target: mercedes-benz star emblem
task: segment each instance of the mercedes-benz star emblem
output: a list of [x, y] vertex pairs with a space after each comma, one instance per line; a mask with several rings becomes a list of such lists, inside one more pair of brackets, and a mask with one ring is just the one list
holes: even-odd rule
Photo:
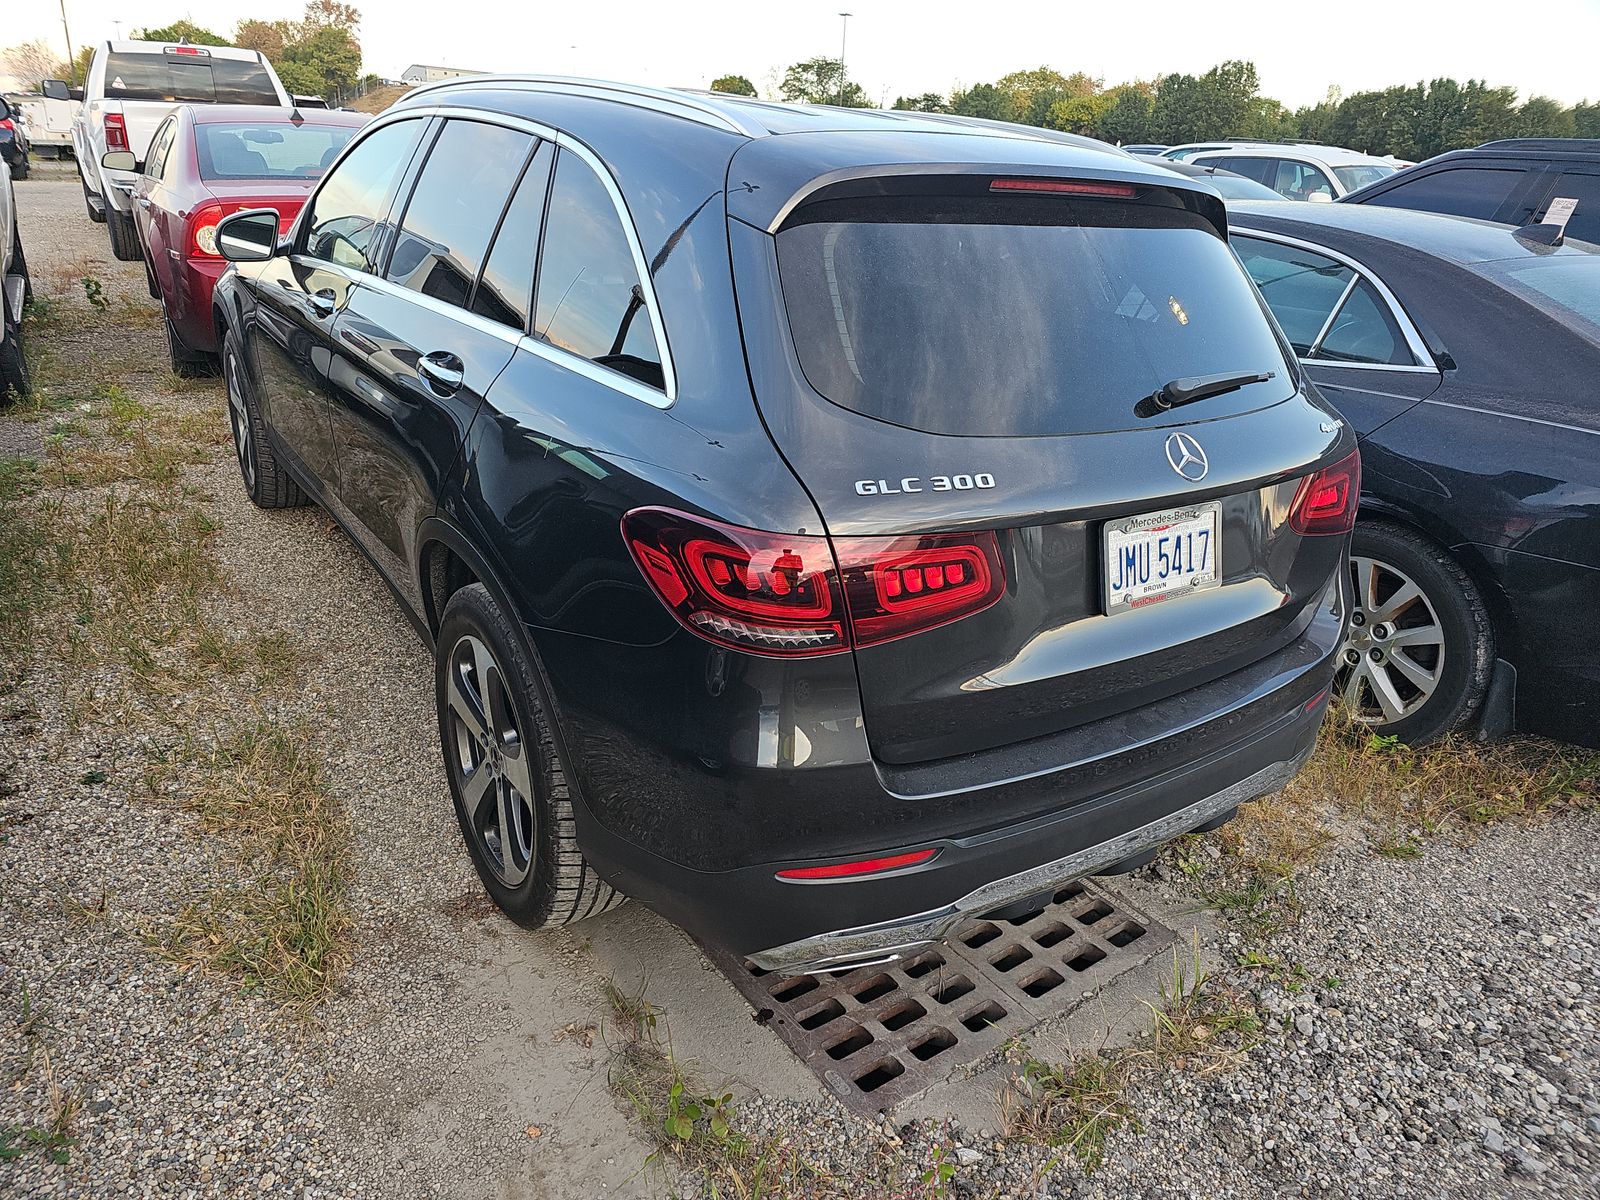
[[1206, 454], [1196, 439], [1186, 433], [1176, 432], [1168, 436], [1165, 444], [1166, 456], [1173, 470], [1182, 477], [1191, 482], [1198, 482], [1204, 479], [1210, 469]]

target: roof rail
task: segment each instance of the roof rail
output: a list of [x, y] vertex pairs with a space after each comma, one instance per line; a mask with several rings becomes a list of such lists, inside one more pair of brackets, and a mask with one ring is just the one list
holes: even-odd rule
[[1600, 153], [1600, 139], [1588, 138], [1509, 138], [1489, 141], [1474, 148], [1482, 150], [1520, 150], [1589, 153]]
[[507, 85], [521, 85], [531, 90], [593, 96], [597, 98], [617, 100], [692, 120], [704, 125], [751, 137], [767, 136], [767, 129], [749, 125], [727, 108], [685, 91], [582, 78], [520, 74], [494, 74], [459, 77], [421, 85], [410, 90], [408, 96], [444, 91], [476, 90]]

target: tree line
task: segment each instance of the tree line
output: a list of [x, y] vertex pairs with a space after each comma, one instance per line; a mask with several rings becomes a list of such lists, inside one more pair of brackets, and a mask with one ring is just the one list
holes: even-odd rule
[[[240, 20], [229, 38], [186, 19], [164, 26], [131, 30], [130, 40], [214, 46], [230, 46], [259, 51], [271, 62], [286, 91], [294, 95], [323, 97], [333, 105], [360, 94], [379, 79], [374, 75], [363, 75], [361, 51], [357, 33], [360, 11], [341, 0], [308, 0], [301, 20]], [[43, 78], [61, 78], [76, 86], [84, 84], [95, 45], [84, 46], [70, 63], [59, 61], [47, 43], [39, 41], [0, 51], [0, 63], [31, 90], [37, 90]]]
[[[1583, 102], [1568, 108], [1545, 96], [1533, 96], [1518, 104], [1516, 88], [1443, 78], [1343, 96], [1333, 87], [1322, 102], [1294, 110], [1260, 92], [1258, 73], [1252, 62], [1229, 60], [1200, 75], [1175, 74], [1105, 86], [1104, 80], [1078, 71], [1068, 76], [1048, 66], [1012, 72], [993, 82], [897, 98], [893, 109], [946, 113], [1008, 121], [1086, 135], [1119, 144], [1153, 143], [1172, 144], [1217, 139], [1299, 140], [1339, 145], [1416, 161], [1449, 150], [1507, 137], [1600, 137], [1600, 103]], [[873, 107], [864, 87], [848, 78], [842, 60], [818, 56], [790, 66], [770, 89], [785, 101]], [[713, 90], [755, 96], [758, 90], [745, 76], [727, 75], [712, 82]]]

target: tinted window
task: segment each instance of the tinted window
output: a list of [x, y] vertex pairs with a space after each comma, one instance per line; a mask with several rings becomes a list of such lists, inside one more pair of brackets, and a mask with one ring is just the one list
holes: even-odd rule
[[1333, 185], [1324, 172], [1313, 164], [1285, 159], [1277, 161], [1276, 177], [1268, 184], [1278, 193], [1290, 199], [1305, 201], [1316, 195], [1321, 195], [1332, 201], [1334, 196]]
[[1523, 170], [1462, 167], [1441, 170], [1411, 177], [1402, 177], [1392, 186], [1367, 202], [1388, 206], [1491, 220], [1525, 178]]
[[1176, 378], [1217, 373], [1272, 372], [1276, 378], [1203, 403], [1212, 416], [1282, 400], [1292, 387], [1278, 343], [1229, 247], [1194, 214], [1163, 206], [986, 195], [961, 198], [902, 198], [814, 203], [776, 238], [781, 282], [795, 348], [810, 385], [837, 404], [876, 418], [940, 434], [1017, 436], [1065, 434], [1130, 427], [1136, 403]]
[[104, 93], [107, 98], [151, 101], [278, 105], [280, 100], [266, 67], [258, 61], [214, 58], [207, 54], [113, 53], [107, 57]]
[[1269, 187], [1274, 177], [1276, 160], [1271, 158], [1228, 156], [1201, 156], [1192, 160], [1199, 165], [1217, 167], [1221, 169], [1228, 170]]
[[201, 178], [208, 180], [244, 178], [289, 178], [306, 179], [320, 177], [358, 130], [353, 127], [287, 123], [257, 124], [207, 122], [194, 126]]
[[[1577, 204], [1566, 226], [1566, 233], [1568, 237], [1600, 244], [1600, 174], [1567, 171], [1560, 177], [1551, 193], [1551, 198], [1569, 198], [1577, 200]], [[1549, 207], [1547, 203], [1539, 216]]]
[[551, 344], [617, 370], [658, 388], [663, 386], [663, 374], [655, 334], [627, 237], [607, 190], [591, 168], [573, 153], [560, 152], [551, 189], [538, 283], [536, 333]]
[[169, 118], [157, 131], [151, 142], [145, 162], [144, 173], [153, 178], [162, 178], [175, 132], [176, 122]]
[[407, 119], [379, 129], [361, 141], [327, 178], [311, 202], [305, 221], [305, 254], [354, 269], [369, 270], [368, 252], [379, 249], [377, 234], [386, 215], [395, 184], [410, 159], [413, 146], [425, 122]]
[[480, 315], [518, 329], [527, 328], [533, 292], [536, 256], [553, 152], [550, 142], [543, 142], [526, 169], [502, 221], [481, 278], [473, 295], [472, 310]]
[[387, 272], [389, 279], [424, 294], [465, 308], [490, 241], [534, 140], [530, 135], [500, 126], [461, 120], [447, 121], [431, 150], [406, 207]]
[[1306, 250], [1234, 234], [1233, 247], [1298, 355], [1307, 355], [1343, 296], [1354, 274], [1349, 268], [1327, 257]]
[[1415, 365], [1415, 361], [1389, 308], [1368, 281], [1362, 279], [1348, 298], [1315, 351], [1313, 358], [1372, 364]]
[[1346, 191], [1352, 191], [1394, 174], [1398, 168], [1385, 164], [1364, 164], [1351, 166], [1337, 166], [1332, 169]]

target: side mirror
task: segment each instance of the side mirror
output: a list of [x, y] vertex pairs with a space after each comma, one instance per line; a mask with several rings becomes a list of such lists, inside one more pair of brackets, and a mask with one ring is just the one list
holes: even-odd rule
[[65, 81], [54, 79], [47, 79], [42, 82], [41, 88], [43, 95], [47, 98], [57, 100], [67, 100], [71, 98], [69, 86]]
[[132, 151], [109, 151], [102, 155], [101, 163], [106, 169], [125, 171], [138, 171], [140, 165]]
[[222, 257], [231, 262], [255, 262], [266, 261], [274, 256], [278, 243], [279, 214], [273, 209], [255, 209], [236, 213], [224, 218], [216, 227], [216, 246]]

